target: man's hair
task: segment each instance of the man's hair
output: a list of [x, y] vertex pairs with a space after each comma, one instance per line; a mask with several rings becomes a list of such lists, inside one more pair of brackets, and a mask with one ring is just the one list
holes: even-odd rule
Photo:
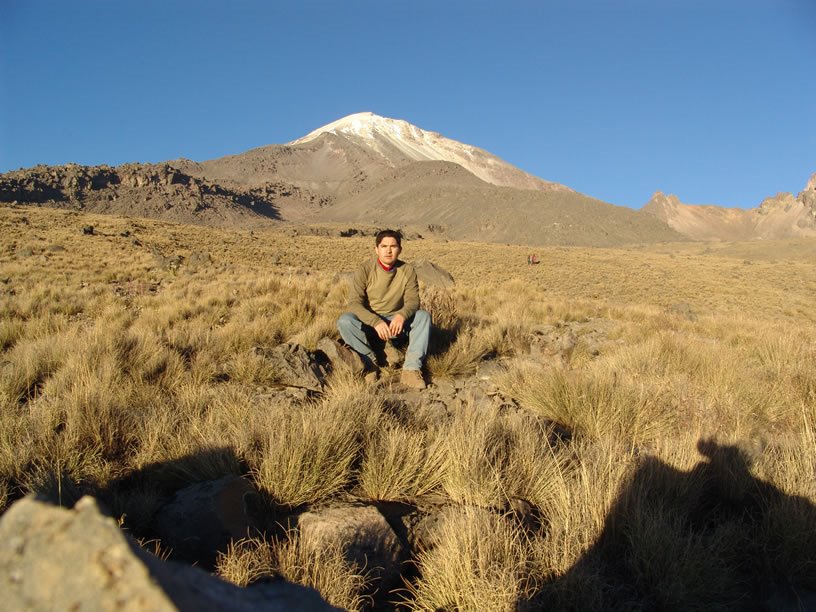
[[379, 246], [379, 245], [385, 237], [390, 237], [395, 239], [397, 243], [397, 246], [401, 248], [401, 241], [402, 237], [400, 231], [388, 229], [380, 230], [376, 235], [375, 240], [375, 246]]

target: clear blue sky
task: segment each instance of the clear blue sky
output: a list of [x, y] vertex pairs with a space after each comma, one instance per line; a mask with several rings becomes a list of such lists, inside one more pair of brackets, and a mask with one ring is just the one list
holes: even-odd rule
[[675, 193], [685, 202], [751, 207], [779, 191], [799, 192], [816, 168], [816, 0], [546, 0], [534, 1], [356, 0], [294, 1], [123, 0], [81, 1], [0, 0], [0, 172], [36, 164], [154, 162], [183, 157], [200, 161], [294, 139], [343, 116], [364, 110], [401, 120], [487, 150], [533, 174], [613, 203], [640, 208], [656, 190]]

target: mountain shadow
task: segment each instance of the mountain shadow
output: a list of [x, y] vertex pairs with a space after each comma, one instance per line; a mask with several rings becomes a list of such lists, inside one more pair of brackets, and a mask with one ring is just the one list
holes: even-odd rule
[[610, 511], [599, 539], [565, 575], [545, 586], [532, 603], [535, 609], [626, 610], [811, 610], [816, 599], [816, 507], [804, 497], [790, 495], [751, 474], [747, 456], [736, 447], [700, 439], [698, 449], [706, 459], [687, 472], [672, 467], [655, 458], [646, 458], [623, 487]]

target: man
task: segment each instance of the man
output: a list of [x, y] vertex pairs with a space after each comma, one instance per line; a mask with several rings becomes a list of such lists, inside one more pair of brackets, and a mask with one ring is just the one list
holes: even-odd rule
[[403, 385], [418, 389], [426, 388], [421, 370], [427, 351], [432, 316], [428, 312], [419, 309], [419, 294], [417, 277], [413, 266], [400, 260], [401, 246], [401, 234], [397, 231], [387, 229], [379, 232], [374, 240], [376, 257], [362, 264], [355, 272], [352, 280], [348, 310], [338, 320], [338, 330], [345, 343], [362, 356], [368, 370], [374, 372], [378, 371], [376, 356], [367, 334], [375, 335], [385, 342], [406, 333], [409, 341], [400, 380]]

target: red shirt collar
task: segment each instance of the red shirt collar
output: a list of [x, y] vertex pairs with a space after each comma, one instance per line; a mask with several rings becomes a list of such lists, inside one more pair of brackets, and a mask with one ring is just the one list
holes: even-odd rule
[[393, 266], [388, 267], [383, 264], [378, 257], [377, 262], [382, 269], [388, 272], [390, 272], [394, 270], [396, 266], [396, 261]]

